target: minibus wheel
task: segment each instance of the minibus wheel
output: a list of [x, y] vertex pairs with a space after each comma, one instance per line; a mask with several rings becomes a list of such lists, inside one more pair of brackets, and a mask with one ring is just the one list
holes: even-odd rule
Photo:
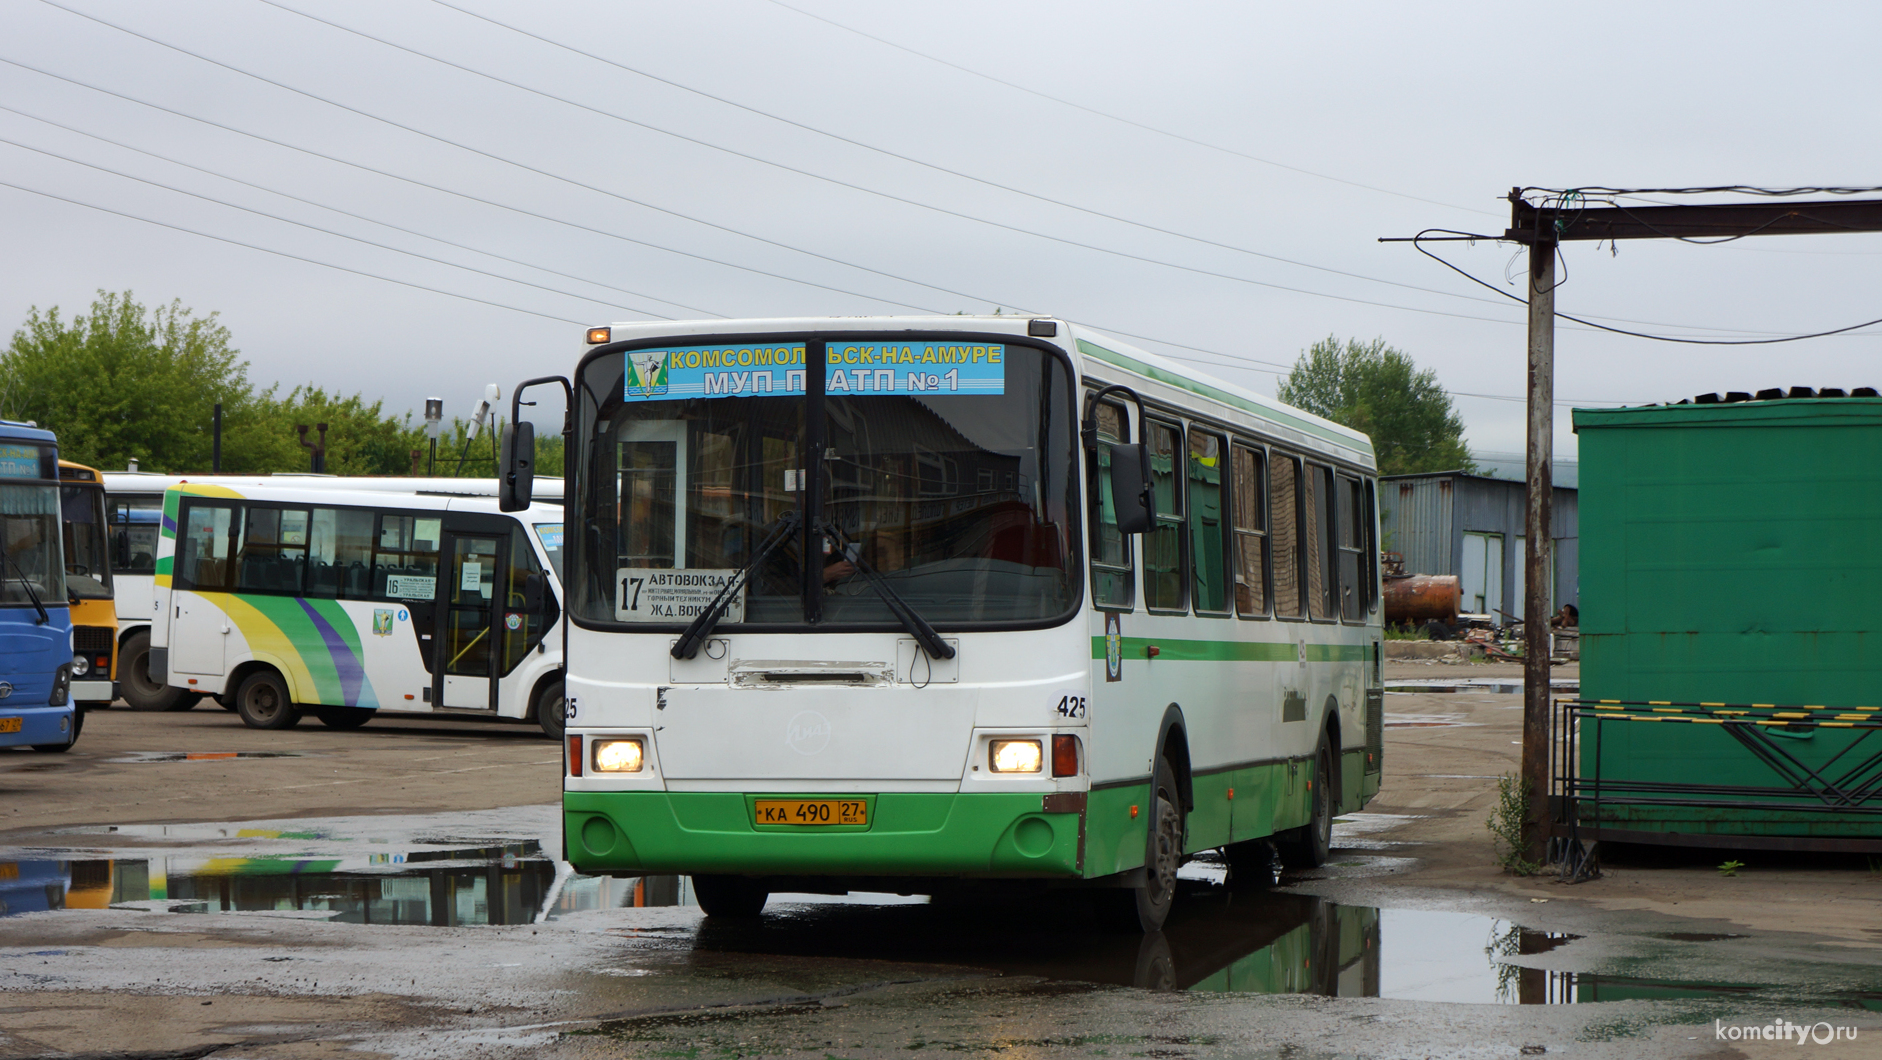
[[328, 728], [338, 730], [351, 730], [359, 728], [371, 720], [376, 713], [376, 709], [349, 707], [327, 707], [314, 710], [317, 718]]
[[194, 705], [194, 697], [182, 690], [153, 681], [149, 668], [150, 636], [148, 630], [140, 630], [125, 640], [119, 652], [119, 679], [121, 696], [134, 711], [167, 711], [187, 708], [181, 706], [187, 695], [190, 707]]
[[301, 712], [291, 700], [284, 682], [279, 675], [270, 670], [260, 670], [251, 674], [241, 682], [236, 694], [236, 708], [244, 723], [252, 728], [270, 730], [292, 728], [301, 719]]
[[769, 892], [756, 880], [750, 877], [726, 875], [693, 875], [692, 879], [694, 894], [702, 911], [709, 917], [748, 919], [758, 917], [769, 898]]
[[539, 692], [532, 710], [534, 719], [548, 737], [555, 740], [563, 739], [566, 728], [566, 704], [563, 679], [556, 679], [545, 684]]

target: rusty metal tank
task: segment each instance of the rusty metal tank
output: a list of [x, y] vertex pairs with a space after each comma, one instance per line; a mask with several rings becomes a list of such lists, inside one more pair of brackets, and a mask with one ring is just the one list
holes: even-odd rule
[[1386, 624], [1393, 625], [1405, 623], [1419, 624], [1432, 619], [1454, 624], [1461, 602], [1461, 585], [1458, 576], [1410, 575], [1383, 580], [1383, 598]]

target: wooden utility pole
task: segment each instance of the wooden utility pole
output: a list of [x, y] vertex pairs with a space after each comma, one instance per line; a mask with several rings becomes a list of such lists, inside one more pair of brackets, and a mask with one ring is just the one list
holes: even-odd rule
[[1522, 781], [1529, 795], [1524, 857], [1539, 864], [1544, 860], [1547, 836], [1547, 805], [1549, 792], [1548, 745], [1551, 709], [1550, 558], [1551, 553], [1554, 329], [1557, 248], [1551, 219], [1541, 218], [1529, 248], [1528, 293], [1526, 486], [1523, 613], [1525, 646]]

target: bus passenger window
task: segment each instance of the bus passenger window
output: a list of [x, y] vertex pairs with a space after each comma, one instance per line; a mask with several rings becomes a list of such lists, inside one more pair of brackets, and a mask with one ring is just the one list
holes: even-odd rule
[[435, 596], [441, 524], [441, 518], [386, 514], [381, 516], [380, 529], [374, 554], [372, 594], [375, 598], [422, 601], [432, 600]]
[[[542, 634], [546, 619], [554, 605], [548, 582], [526, 535], [519, 529], [511, 533], [510, 559], [507, 568], [507, 584], [501, 619], [501, 672], [506, 675], [522, 662]], [[531, 578], [536, 579], [542, 606], [533, 609], [528, 606], [527, 582]]]
[[176, 587], [185, 590], [226, 592], [235, 589], [230, 555], [233, 532], [237, 520], [233, 508], [196, 503], [190, 506], [184, 516], [184, 527], [178, 546]]
[[370, 596], [374, 514], [367, 511], [317, 508], [312, 511], [308, 570], [305, 595], [316, 597], [364, 599]]
[[1273, 458], [1270, 498], [1274, 607], [1274, 613], [1280, 617], [1300, 617], [1302, 613], [1301, 580], [1299, 574], [1300, 550], [1300, 506], [1299, 497], [1300, 463], [1296, 458], [1278, 455]]
[[1229, 611], [1226, 536], [1222, 506], [1225, 445], [1221, 436], [1194, 431], [1189, 435], [1188, 460], [1188, 506], [1191, 556], [1194, 574], [1194, 609], [1200, 613], [1212, 612], [1225, 614]]
[[1144, 536], [1145, 597], [1147, 608], [1164, 610], [1183, 610], [1186, 606], [1186, 580], [1183, 561], [1183, 516], [1180, 492], [1181, 477], [1177, 465], [1178, 454], [1181, 450], [1181, 431], [1177, 426], [1151, 423], [1149, 435], [1155, 513], [1151, 528]]
[[1100, 442], [1094, 480], [1092, 487], [1098, 498], [1092, 562], [1092, 592], [1095, 606], [1104, 609], [1130, 609], [1134, 604], [1134, 574], [1130, 539], [1118, 531], [1110, 475], [1111, 462], [1108, 444], [1121, 441], [1127, 436], [1126, 414], [1121, 406], [1101, 403], [1095, 411]]
[[1375, 480], [1367, 479], [1364, 488], [1364, 506], [1361, 518], [1363, 549], [1361, 560], [1366, 593], [1365, 610], [1369, 615], [1377, 610], [1381, 601], [1379, 582], [1380, 551], [1377, 541], [1377, 528]]
[[305, 573], [308, 515], [307, 510], [285, 510], [250, 506], [243, 522], [243, 534], [238, 552], [239, 588], [246, 592], [271, 592], [299, 594]]
[[1309, 617], [1318, 620], [1330, 620], [1338, 617], [1336, 580], [1333, 575], [1334, 551], [1332, 547], [1333, 497], [1331, 468], [1310, 465], [1306, 468], [1302, 531]]
[[1337, 564], [1340, 618], [1349, 621], [1359, 620], [1365, 612], [1365, 590], [1361, 580], [1364, 534], [1358, 517], [1364, 509], [1359, 480], [1341, 474], [1335, 480], [1337, 519], [1336, 539], [1338, 543]]
[[107, 500], [107, 519], [111, 535], [112, 572], [116, 574], [153, 574], [162, 506], [161, 494], [129, 495], [112, 494]]
[[1263, 514], [1266, 491], [1263, 479], [1262, 454], [1257, 451], [1238, 445], [1232, 448], [1233, 467], [1232, 486], [1236, 612], [1244, 617], [1264, 617], [1267, 613], [1266, 583], [1267, 569], [1267, 544]]

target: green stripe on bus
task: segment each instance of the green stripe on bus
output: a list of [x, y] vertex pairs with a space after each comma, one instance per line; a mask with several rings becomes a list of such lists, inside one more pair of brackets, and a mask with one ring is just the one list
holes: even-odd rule
[[[1300, 655], [1296, 643], [1132, 637], [1123, 637], [1122, 654], [1125, 659], [1144, 659], [1147, 647], [1154, 646], [1160, 650], [1157, 658], [1174, 661], [1233, 661], [1296, 662]], [[1362, 644], [1324, 644], [1310, 643], [1305, 646], [1308, 662], [1364, 662], [1368, 656], [1368, 647]], [[1106, 659], [1106, 637], [1095, 635], [1092, 639], [1092, 659]]]
[[1372, 457], [1375, 453], [1368, 438], [1349, 438], [1309, 420], [1262, 405], [1210, 385], [1175, 374], [1080, 338], [1077, 345], [1081, 353], [1116, 365], [1153, 379], [1230, 405], [1281, 425], [1298, 429]]

